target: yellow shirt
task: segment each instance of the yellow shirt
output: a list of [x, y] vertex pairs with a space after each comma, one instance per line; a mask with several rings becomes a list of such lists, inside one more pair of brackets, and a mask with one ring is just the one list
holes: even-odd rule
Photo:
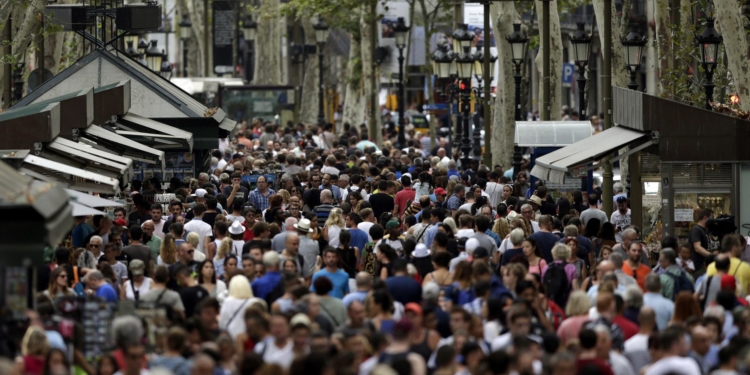
[[[750, 266], [746, 263], [737, 258], [733, 257], [730, 260], [730, 264], [729, 275], [733, 275], [738, 281], [742, 288], [743, 294], [747, 293], [750, 289]], [[714, 262], [707, 266], [706, 276], [712, 276], [716, 274], [716, 266]]]

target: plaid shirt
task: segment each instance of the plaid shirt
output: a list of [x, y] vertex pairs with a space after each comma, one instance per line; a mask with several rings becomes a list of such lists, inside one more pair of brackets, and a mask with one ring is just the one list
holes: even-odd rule
[[267, 193], [265, 196], [260, 192], [258, 188], [257, 188], [250, 193], [249, 200], [257, 209], [261, 211], [266, 210], [269, 206], [269, 197], [277, 192], [272, 189], [268, 187]]

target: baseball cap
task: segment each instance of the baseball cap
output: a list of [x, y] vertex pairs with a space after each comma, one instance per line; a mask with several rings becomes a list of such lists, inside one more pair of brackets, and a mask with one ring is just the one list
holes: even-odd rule
[[311, 326], [311, 322], [310, 318], [306, 315], [302, 313], [296, 313], [298, 314], [294, 315], [290, 321], [290, 326], [295, 327], [293, 326], [302, 325], [309, 327]]
[[386, 223], [386, 229], [391, 229], [399, 226], [399, 222], [396, 220], [391, 220]]
[[729, 290], [734, 291], [736, 288], [736, 280], [734, 276], [730, 275], [725, 275], [721, 277], [721, 290]]
[[423, 313], [422, 307], [418, 304], [414, 302], [409, 302], [411, 303], [407, 303], [404, 307], [404, 311], [407, 312], [411, 311], [412, 312], [416, 314], [421, 316]]
[[443, 188], [437, 187], [434, 192], [436, 196], [439, 195], [445, 195], [447, 194], [445, 190]]
[[487, 258], [489, 255], [488, 251], [485, 247], [481, 247], [481, 246], [475, 249], [473, 254], [473, 258]]
[[464, 249], [467, 241], [469, 239], [466, 237], [462, 237], [457, 240], [457, 248], [462, 249]]
[[145, 264], [142, 260], [138, 259], [133, 259], [129, 264], [129, 269], [133, 275], [142, 275], [144, 272], [145, 268]]
[[207, 193], [208, 192], [204, 189], [197, 189], [195, 193], [190, 196], [200, 197], [203, 198]]
[[113, 223], [116, 225], [127, 226], [128, 224], [128, 223], [125, 219], [121, 218], [115, 219]]
[[476, 250], [479, 246], [480, 245], [478, 240], [474, 238], [470, 238], [466, 241], [465, 245], [465, 249], [468, 251], [472, 251]]

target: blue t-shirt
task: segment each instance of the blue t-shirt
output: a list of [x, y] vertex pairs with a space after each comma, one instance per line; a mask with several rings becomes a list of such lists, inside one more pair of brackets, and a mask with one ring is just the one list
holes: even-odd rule
[[116, 303], [118, 300], [117, 294], [114, 289], [111, 285], [105, 283], [102, 286], [98, 288], [95, 294], [96, 296], [101, 298], [108, 302]]
[[539, 231], [534, 233], [529, 237], [536, 242], [536, 245], [539, 250], [541, 254], [543, 259], [549, 264], [553, 262], [553, 258], [551, 252], [552, 249], [560, 239], [556, 235], [549, 232], [543, 232]]
[[365, 246], [369, 241], [368, 234], [363, 231], [364, 230], [358, 229], [348, 229], [351, 236], [350, 243], [349, 242], [350, 247], [356, 247], [359, 251], [363, 250]]
[[[349, 277], [347, 273], [339, 269], [333, 273], [328, 272], [328, 270], [324, 268], [314, 274], [312, 278], [312, 285], [318, 277], [323, 276], [327, 277], [331, 281], [333, 285], [333, 289], [329, 292], [329, 296], [341, 299], [349, 292]], [[314, 286], [311, 286], [311, 291], [315, 291]]]
[[85, 247], [85, 240], [90, 234], [94, 232], [94, 229], [89, 225], [85, 223], [82, 223], [74, 228], [72, 232], [72, 245], [76, 248], [81, 247]]

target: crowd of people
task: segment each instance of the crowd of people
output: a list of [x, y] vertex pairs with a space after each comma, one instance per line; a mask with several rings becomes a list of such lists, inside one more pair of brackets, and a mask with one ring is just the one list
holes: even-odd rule
[[[151, 374], [364, 375], [645, 374], [726, 375], [744, 373], [746, 348], [750, 348], [750, 309], [744, 295], [750, 292], [750, 266], [745, 261], [747, 239], [737, 234], [724, 235], [717, 250], [705, 226], [713, 214], [708, 208], [699, 212], [685, 244], [666, 236], [658, 253], [647, 251], [640, 240], [641, 230], [631, 223], [628, 197], [618, 183], [614, 189], [615, 213], [602, 212], [600, 193], [564, 192], [557, 200], [541, 181], [530, 186], [527, 160], [518, 172], [473, 163], [463, 167], [441, 143], [431, 149], [417, 136], [409, 136], [407, 147], [399, 151], [388, 140], [380, 148], [358, 146], [367, 133], [348, 126], [337, 136], [330, 126], [314, 129], [258, 123], [239, 126], [237, 138], [221, 140], [210, 170], [185, 185], [172, 181], [170, 188], [176, 199], [163, 207], [143, 186], [160, 186], [149, 182], [131, 184], [132, 209], [116, 208], [113, 216], [77, 217], [69, 247], [61, 246], [49, 253], [49, 264], [38, 269], [36, 309], [27, 311], [28, 319], [15, 363], [0, 361], [1, 374]], [[54, 322], [61, 298], [98, 298], [120, 309], [126, 305], [163, 311], [169, 323], [153, 332], [138, 315], [122, 313], [111, 323], [112, 345], [95, 358], [84, 357], [79, 339], [63, 339]], [[263, 173], [274, 165], [278, 179]]]

